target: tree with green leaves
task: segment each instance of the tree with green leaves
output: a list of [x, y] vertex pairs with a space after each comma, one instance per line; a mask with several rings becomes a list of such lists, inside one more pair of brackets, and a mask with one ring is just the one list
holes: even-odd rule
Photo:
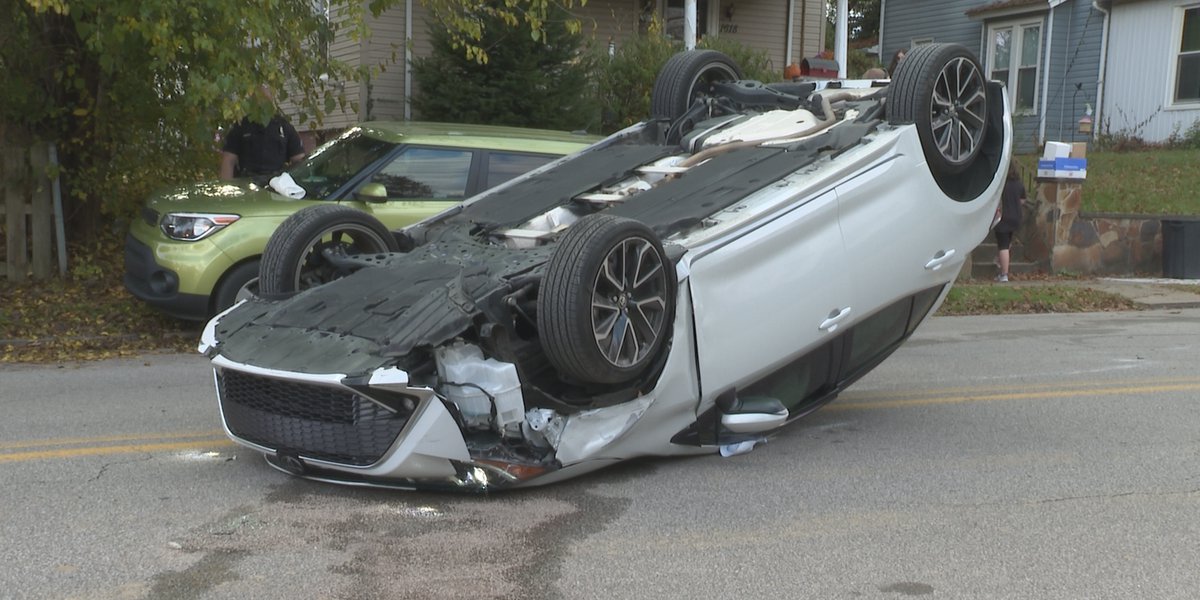
[[466, 59], [480, 63], [488, 63], [495, 47], [488, 42], [497, 26], [514, 33], [522, 32], [533, 40], [545, 42], [554, 21], [569, 34], [579, 34], [582, 29], [582, 20], [570, 15], [570, 11], [577, 6], [585, 6], [588, 0], [421, 0], [441, 28], [450, 49], [462, 52]]
[[[276, 110], [255, 91], [263, 84], [275, 89], [315, 119], [344, 100], [326, 80], [353, 79], [361, 74], [322, 57], [312, 49], [335, 33], [330, 22], [307, 1], [269, 0], [253, 3], [232, 3], [222, 0], [9, 0], [0, 13], [0, 123], [0, 144], [17, 147], [39, 140], [58, 144], [69, 210], [84, 231], [94, 225], [97, 213], [126, 214], [153, 188], [215, 170], [214, 133], [245, 115], [262, 122]], [[350, 23], [362, 22], [360, 5], [346, 4]]]
[[[320, 125], [323, 115], [345, 104], [344, 85], [367, 77], [372, 66], [351, 67], [316, 51], [336, 36], [369, 36], [367, 16], [401, 5], [399, 0], [324, 0], [262, 0], [251, 3], [203, 0], [9, 0], [0, 4], [0, 133], [0, 147], [26, 147], [35, 140], [57, 143], [69, 217], [75, 234], [90, 232], [101, 214], [129, 215], [151, 189], [216, 173], [215, 132], [245, 115], [264, 122], [276, 108], [254, 93], [262, 83], [276, 90], [277, 98], [298, 107], [303, 123]], [[481, 61], [489, 56], [481, 45], [482, 24], [469, 9], [477, 0], [426, 0], [434, 12], [458, 15], [448, 22], [464, 55]], [[555, 3], [547, 0], [508, 0], [490, 10], [502, 21], [531, 39], [541, 37], [546, 14]]]

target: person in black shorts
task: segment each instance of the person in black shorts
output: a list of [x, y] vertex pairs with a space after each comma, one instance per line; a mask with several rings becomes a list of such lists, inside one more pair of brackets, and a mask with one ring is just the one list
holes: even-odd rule
[[1014, 232], [1019, 229], [1022, 219], [1022, 208], [1026, 198], [1026, 192], [1015, 165], [1010, 164], [999, 208], [1001, 219], [994, 229], [997, 248], [997, 264], [1000, 269], [995, 281], [1002, 282], [1008, 282], [1009, 278], [1010, 254], [1010, 247]]
[[[302, 142], [295, 128], [283, 117], [277, 114], [264, 124], [244, 118], [230, 129], [224, 137], [219, 178], [227, 180], [237, 177], [269, 177], [279, 174], [287, 166], [303, 159], [305, 155]], [[274, 98], [264, 87], [262, 92], [269, 100]]]

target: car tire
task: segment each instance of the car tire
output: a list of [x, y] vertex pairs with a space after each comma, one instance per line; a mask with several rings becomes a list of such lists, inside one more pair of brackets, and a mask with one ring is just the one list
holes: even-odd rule
[[213, 296], [213, 304], [211, 314], [217, 314], [227, 309], [239, 300], [244, 289], [259, 276], [260, 266], [260, 260], [254, 259], [238, 265], [226, 272], [217, 286]]
[[664, 348], [672, 327], [677, 283], [674, 268], [658, 238], [650, 228], [637, 221], [612, 215], [596, 214], [582, 218], [566, 231], [550, 259], [539, 290], [537, 319], [540, 341], [547, 358], [560, 374], [569, 380], [602, 384], [624, 383], [642, 374]]
[[328, 263], [322, 255], [322, 250], [333, 247], [338, 247], [350, 254], [368, 254], [394, 252], [399, 250], [395, 237], [382, 222], [365, 212], [341, 205], [330, 204], [308, 207], [289, 216], [272, 234], [264, 250], [259, 273], [259, 294], [267, 298], [280, 298], [351, 274]]
[[664, 65], [657, 76], [651, 93], [651, 115], [655, 118], [664, 118], [673, 122], [685, 114], [694, 102], [707, 96], [708, 92], [708, 85], [714, 82], [740, 80], [743, 76], [741, 69], [733, 59], [723, 53], [713, 50], [690, 50], [673, 55]]
[[958, 44], [932, 43], [916, 46], [901, 62], [889, 86], [887, 108], [889, 122], [896, 125], [915, 124], [930, 169], [936, 177], [957, 175], [968, 169], [978, 156], [984, 145], [988, 124], [988, 101], [986, 83], [981, 65], [968, 49]]

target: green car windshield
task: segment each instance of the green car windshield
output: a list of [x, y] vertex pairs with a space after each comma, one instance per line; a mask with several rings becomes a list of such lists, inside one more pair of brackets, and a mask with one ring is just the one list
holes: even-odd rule
[[365, 168], [396, 146], [394, 144], [364, 135], [359, 131], [355, 131], [315, 150], [305, 162], [289, 171], [294, 181], [306, 190], [305, 197], [311, 199], [327, 198]]

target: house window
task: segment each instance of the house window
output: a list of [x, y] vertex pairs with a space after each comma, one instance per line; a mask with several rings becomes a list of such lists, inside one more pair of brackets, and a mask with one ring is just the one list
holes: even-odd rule
[[1015, 113], [1028, 114], [1036, 114], [1035, 98], [1037, 93], [1040, 58], [1042, 23], [1040, 18], [1033, 21], [1008, 22], [991, 25], [988, 30], [988, 63], [990, 70], [990, 78], [1006, 84]]
[[1174, 103], [1191, 103], [1200, 102], [1200, 7], [1194, 7], [1183, 10], [1182, 26], [1179, 49], [1176, 61]]

